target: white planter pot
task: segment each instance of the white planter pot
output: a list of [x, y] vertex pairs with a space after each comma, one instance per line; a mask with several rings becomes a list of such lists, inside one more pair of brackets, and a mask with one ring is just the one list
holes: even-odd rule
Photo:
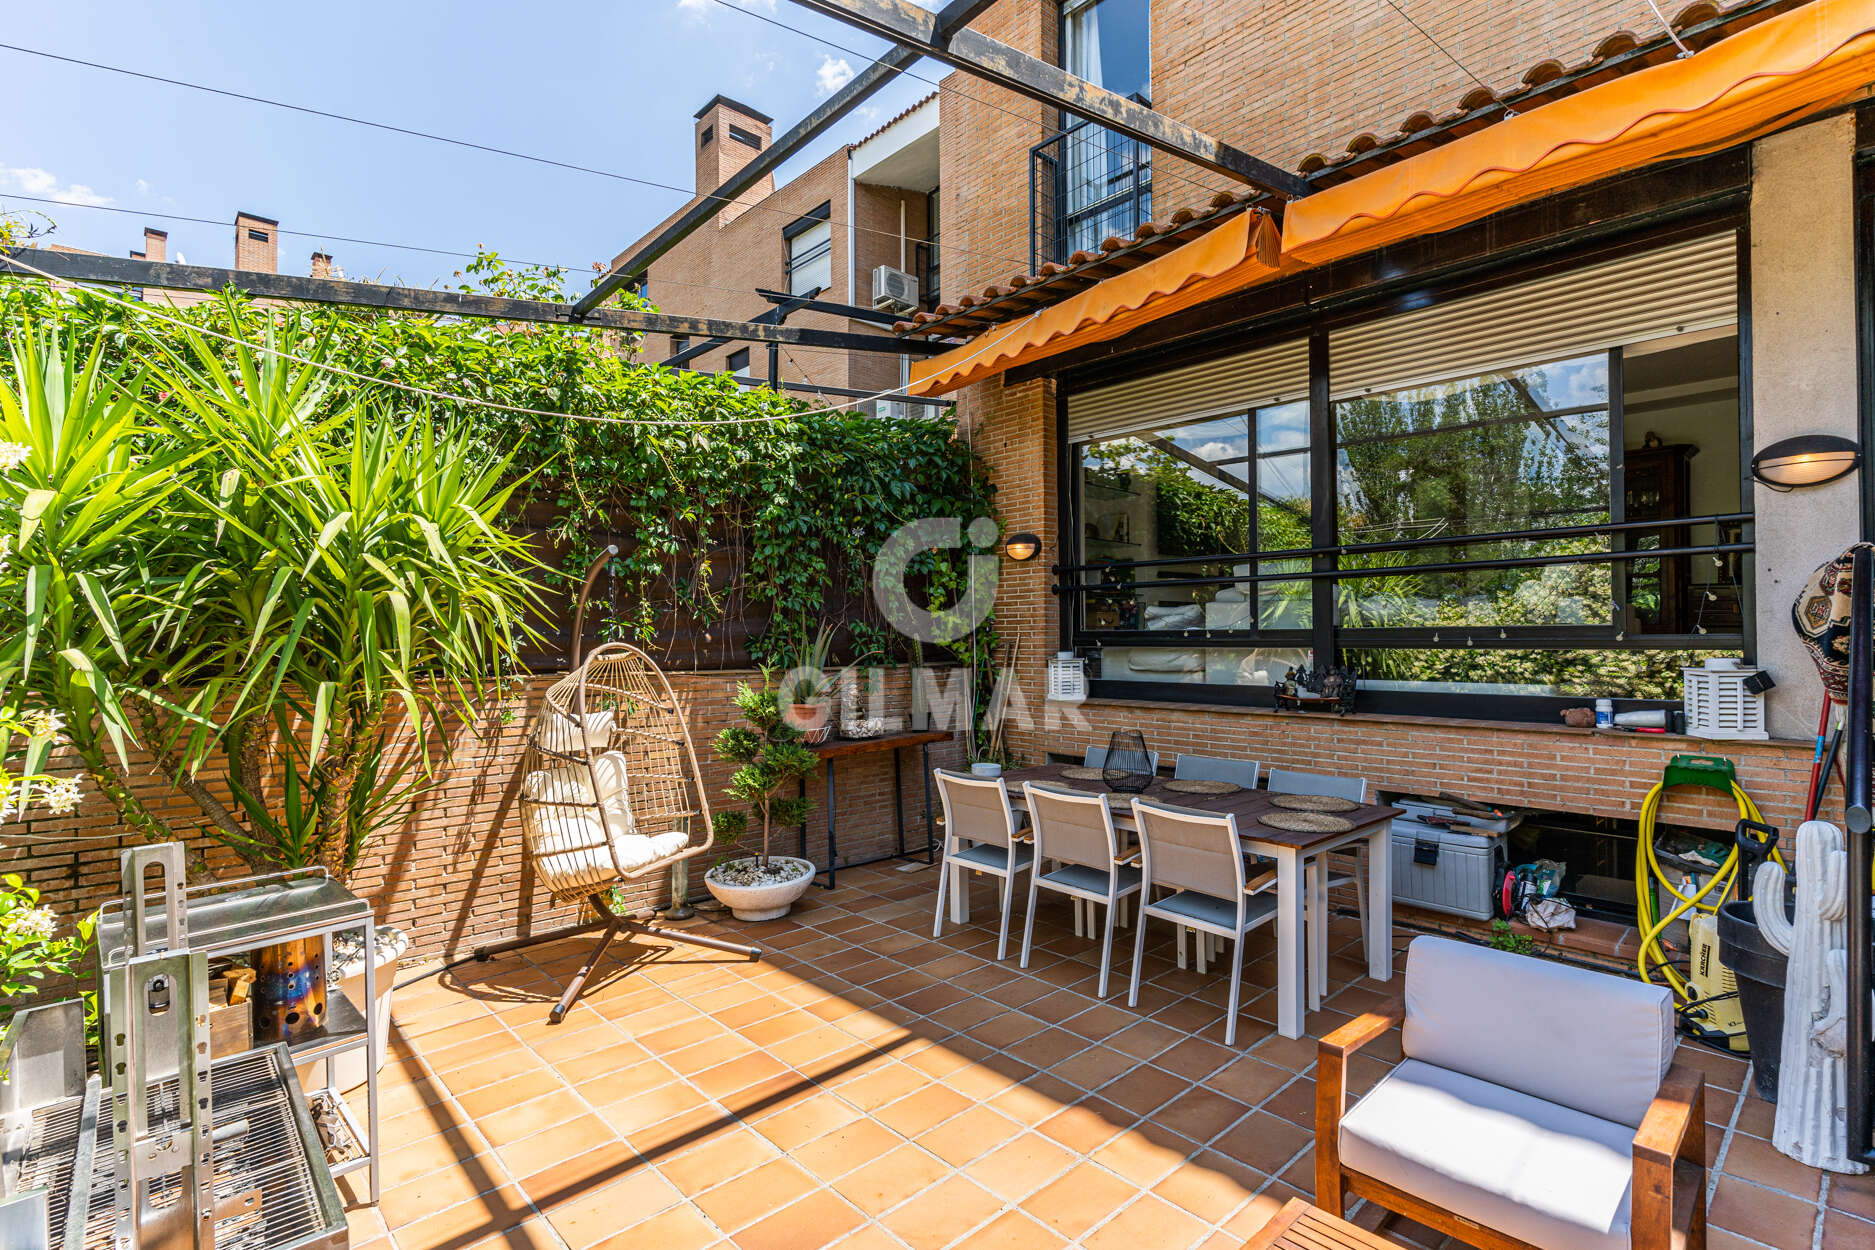
[[[378, 1066], [380, 1071], [387, 1057], [393, 988], [401, 956], [408, 944], [401, 930], [381, 924], [377, 930], [381, 944], [374, 971], [376, 1001], [369, 1013], [377, 1047]], [[332, 1060], [332, 1086], [343, 1092], [362, 1086], [367, 1080], [366, 1051], [361, 1048], [345, 1052]], [[361, 967], [335, 985], [353, 1004], [363, 1010], [366, 994], [365, 975]], [[299, 1066], [299, 1075], [303, 1087], [310, 1090], [325, 1087], [327, 1083], [324, 1061]], [[393, 935], [399, 940], [394, 943], [385, 940]]]
[[750, 922], [776, 919], [787, 914], [792, 905], [812, 884], [815, 874], [814, 865], [809, 861], [792, 857], [770, 855], [770, 863], [801, 865], [801, 875], [793, 880], [773, 884], [741, 885], [725, 883], [716, 879], [717, 868], [712, 868], [704, 877], [705, 884], [715, 898], [730, 909], [737, 919]]
[[992, 762], [977, 762], [970, 765], [970, 771], [975, 776], [986, 778], [993, 778], [1000, 777], [1002, 773], [1002, 764]]

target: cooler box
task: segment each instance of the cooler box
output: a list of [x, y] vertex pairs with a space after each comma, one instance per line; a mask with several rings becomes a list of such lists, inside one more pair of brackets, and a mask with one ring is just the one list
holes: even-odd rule
[[1393, 898], [1397, 901], [1479, 919], [1490, 919], [1494, 914], [1494, 896], [1503, 876], [1505, 860], [1501, 836], [1457, 832], [1402, 816], [1392, 821], [1391, 868]]

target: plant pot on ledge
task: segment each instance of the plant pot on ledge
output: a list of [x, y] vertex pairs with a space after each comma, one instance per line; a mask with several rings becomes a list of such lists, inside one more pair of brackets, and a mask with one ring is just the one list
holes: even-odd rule
[[770, 856], [764, 869], [760, 857], [751, 856], [722, 862], [711, 868], [704, 876], [705, 884], [715, 898], [729, 908], [737, 919], [748, 923], [777, 919], [785, 915], [814, 880], [815, 866], [807, 860], [785, 856]]

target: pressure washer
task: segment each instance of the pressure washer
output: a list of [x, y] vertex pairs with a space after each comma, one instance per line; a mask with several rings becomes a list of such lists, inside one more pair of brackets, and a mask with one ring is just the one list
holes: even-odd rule
[[[1686, 1032], [1716, 1046], [1740, 1052], [1748, 1049], [1735, 980], [1720, 960], [1716, 913], [1744, 880], [1744, 893], [1749, 893], [1749, 875], [1766, 856], [1776, 857], [1777, 830], [1764, 822], [1761, 810], [1737, 781], [1733, 762], [1718, 756], [1675, 755], [1645, 799], [1640, 813], [1636, 862], [1637, 924], [1642, 934], [1637, 962], [1640, 978], [1651, 983], [1657, 970], [1676, 996], [1679, 1021]], [[1740, 817], [1729, 853], [1706, 873], [1703, 885], [1690, 877], [1678, 882], [1662, 867], [1655, 839], [1660, 806], [1667, 791], [1680, 786], [1702, 787], [1726, 794], [1734, 800]], [[1659, 939], [1667, 927], [1685, 916], [1689, 930], [1690, 965], [1685, 976], [1674, 966]]]

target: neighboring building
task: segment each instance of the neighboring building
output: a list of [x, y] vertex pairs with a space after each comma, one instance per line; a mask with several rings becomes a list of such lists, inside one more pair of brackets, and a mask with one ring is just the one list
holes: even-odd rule
[[[244, 211], [235, 216], [231, 267], [237, 270], [267, 273], [278, 273], [279, 222]], [[146, 225], [143, 229], [143, 247], [127, 252], [131, 259], [161, 263], [170, 261], [167, 232]], [[145, 289], [140, 292], [142, 299], [183, 307], [216, 298], [211, 292]], [[309, 276], [316, 278], [342, 277], [329, 253], [314, 250], [310, 255]], [[89, 255], [103, 254], [84, 249], [55, 243], [48, 245], [49, 250]]]
[[[773, 309], [756, 289], [817, 296], [825, 302], [871, 308], [873, 272], [882, 266], [902, 270], [921, 282], [921, 303], [931, 307], [938, 275], [934, 210], [938, 167], [938, 99], [934, 94], [855, 145], [841, 147], [778, 189], [767, 177], [742, 199], [728, 206], [651, 266], [644, 294], [666, 311], [735, 320], [747, 320]], [[770, 144], [772, 118], [719, 94], [695, 114], [695, 194], [706, 195]], [[903, 357], [788, 346], [776, 355], [782, 380], [878, 391], [900, 385], [905, 379]], [[729, 371], [765, 381], [769, 375], [768, 351], [760, 344], [735, 343], [695, 356], [686, 366], [703, 371]], [[788, 316], [788, 326], [872, 333], [885, 333], [881, 324], [805, 309]], [[640, 358], [657, 362], [690, 344], [656, 334], [645, 339]], [[683, 211], [687, 204], [614, 258], [618, 264]]]
[[[1411, 6], [1422, 33], [1382, 0], [1000, 0], [975, 27], [1309, 178], [1316, 193], [1286, 206], [960, 73], [944, 79], [939, 194], [945, 236], [944, 303], [901, 329], [959, 343], [949, 356], [911, 366], [923, 393], [948, 395], [993, 470], [1006, 527], [1042, 535], [1042, 556], [1004, 569], [997, 628], [1021, 641], [1016, 675], [1038, 723], [1007, 732], [1020, 756], [1076, 755], [1117, 728], [1143, 729], [1151, 746], [1366, 777], [1389, 792], [1444, 790], [1601, 821], [1631, 819], [1672, 753], [1719, 751], [1779, 825], [1796, 826], [1822, 694], [1790, 622], [1793, 597], [1810, 572], [1867, 531], [1868, 473], [1784, 495], [1753, 482], [1752, 456], [1789, 435], [1828, 434], [1869, 443], [1857, 310], [1875, 308], [1871, 158], [1875, 156], [1875, 34], [1865, 4], [1752, 0], [1668, 12], [1680, 49], [1644, 0], [1525, 6], [1453, 0]], [[1622, 709], [1674, 707], [1683, 666], [1718, 652], [1769, 670], [1770, 743], [1591, 733], [1562, 727], [1558, 713], [1607, 695]], [[1276, 713], [1272, 685], [1311, 661], [1361, 670], [1360, 714], [1338, 719]], [[1085, 725], [1042, 724], [1045, 658], [1065, 646], [1095, 664]], [[1675, 800], [1689, 822], [1730, 828], [1731, 804]], [[1349, 221], [1315, 233], [1309, 223], [1366, 197]], [[1151, 263], [1152, 290], [1111, 281]]]

